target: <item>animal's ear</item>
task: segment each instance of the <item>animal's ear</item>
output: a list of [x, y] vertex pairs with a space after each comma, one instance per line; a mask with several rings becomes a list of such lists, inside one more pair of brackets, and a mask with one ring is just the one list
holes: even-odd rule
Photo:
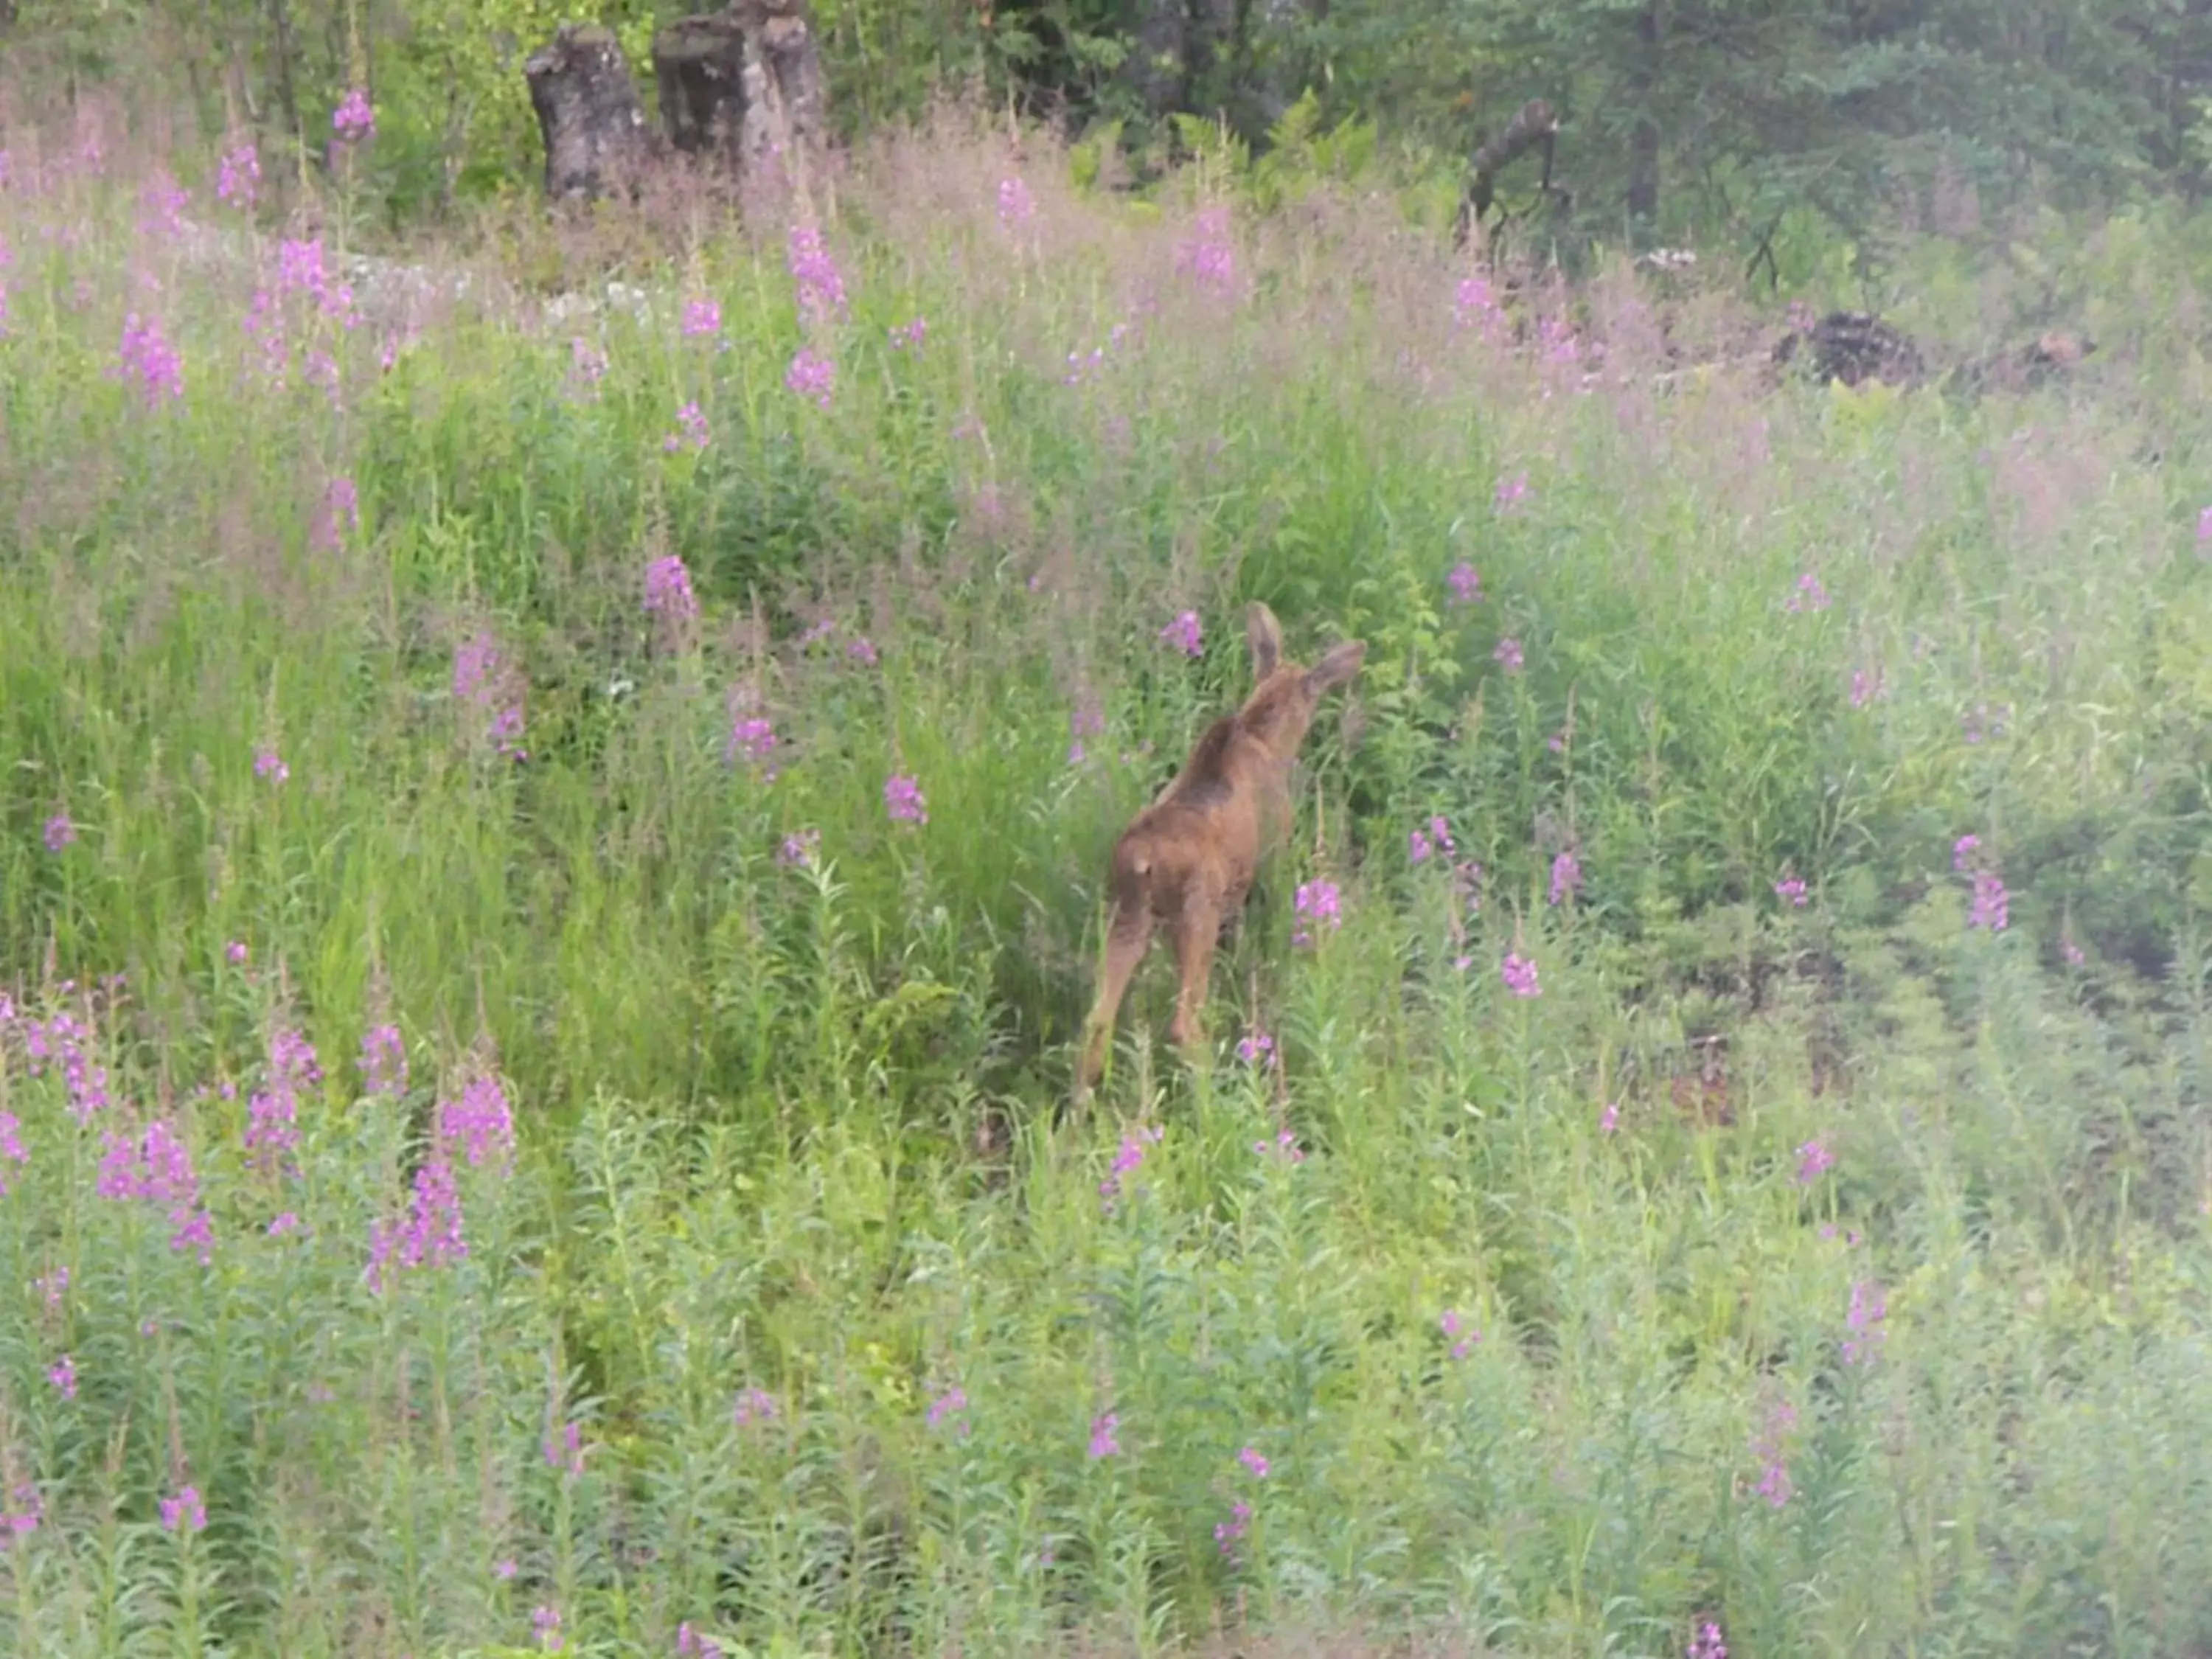
[[1365, 641], [1354, 640], [1331, 648], [1305, 676], [1305, 684], [1310, 693], [1316, 698], [1337, 686], [1349, 682], [1360, 672], [1366, 647]]
[[1283, 642], [1280, 624], [1269, 607], [1261, 602], [1254, 601], [1248, 609], [1248, 637], [1252, 654], [1255, 680], [1265, 678], [1274, 671], [1280, 659]]

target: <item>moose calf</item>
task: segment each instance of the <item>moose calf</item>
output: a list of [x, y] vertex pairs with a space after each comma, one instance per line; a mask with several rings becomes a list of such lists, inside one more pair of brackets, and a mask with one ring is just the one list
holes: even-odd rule
[[1358, 640], [1333, 648], [1311, 670], [1282, 660], [1281, 626], [1267, 605], [1256, 602], [1249, 607], [1247, 627], [1257, 684], [1242, 708], [1215, 721], [1200, 739], [1185, 765], [1155, 801], [1136, 817], [1115, 843], [1109, 868], [1114, 904], [1096, 1002], [1085, 1025], [1074, 1097], [1087, 1097], [1103, 1066], [1121, 1001], [1158, 924], [1170, 928], [1182, 982], [1169, 1040], [1193, 1054], [1203, 1045], [1198, 1025], [1221, 924], [1242, 907], [1262, 851], [1286, 831], [1290, 816], [1288, 776], [1323, 695], [1358, 675], [1367, 647]]

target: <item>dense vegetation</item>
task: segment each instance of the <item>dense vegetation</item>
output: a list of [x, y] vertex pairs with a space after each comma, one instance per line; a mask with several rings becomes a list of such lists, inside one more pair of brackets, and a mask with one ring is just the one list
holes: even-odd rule
[[[2208, 1081], [2212, 1079], [2212, 533], [2199, 224], [2159, 198], [2095, 222], [2016, 221], [2002, 264], [1954, 239], [1887, 244], [1916, 330], [1972, 344], [2062, 315], [2100, 344], [2068, 386], [2018, 397], [1774, 386], [1759, 365], [1778, 319], [1718, 283], [1593, 258], [1587, 287], [1455, 261], [1420, 194], [1332, 185], [1322, 141], [1273, 169], [1213, 155], [1134, 202], [1097, 186], [1099, 161], [1003, 120], [883, 129], [855, 152], [834, 215], [736, 227], [701, 204], [569, 229], [494, 216], [466, 288], [345, 258], [383, 185], [341, 175], [304, 234], [274, 150], [160, 141], [91, 96], [67, 118], [7, 133], [0, 431], [0, 1632], [33, 1652], [1026, 1652], [1080, 1642], [1141, 1652], [1208, 1632], [1419, 1631], [1510, 1653], [2188, 1653], [2212, 1641]], [[1244, 680], [1238, 607], [1261, 597], [1300, 653], [1366, 638], [1363, 680], [1310, 742], [1297, 837], [1216, 973], [1216, 1065], [1194, 1075], [1156, 1050], [1167, 975], [1140, 980], [1115, 1071], [1091, 1115], [1060, 1120], [1110, 836]], [[650, 283], [556, 307], [544, 288], [679, 225], [690, 236]]]
[[[2024, 203], [2111, 206], [2148, 196], [2200, 194], [2212, 163], [2212, 10], [2170, 0], [817, 0], [813, 7], [839, 118], [849, 136], [919, 114], [937, 94], [978, 93], [1127, 155], [1139, 179], [1225, 135], [1265, 150], [1303, 95], [1305, 123], [1348, 134], [1451, 190], [1471, 150], [1529, 98], [1548, 99], [1564, 120], [1556, 179], [1571, 194], [1538, 216], [1547, 238], [1694, 241], [1740, 260], [1813, 260], [1837, 244], [1861, 282], [1879, 280], [1881, 249], [1900, 200], [1949, 230]], [[535, 138], [520, 70], [522, 58], [565, 18], [613, 24], [642, 74], [653, 28], [708, 0], [205, 0], [187, 8], [150, 0], [11, 0], [21, 15], [10, 51], [58, 85], [155, 66], [193, 88], [189, 114], [210, 134], [245, 126], [318, 157], [349, 88], [371, 94], [380, 132], [356, 167], [368, 191], [404, 216], [453, 206], [533, 181]], [[1507, 207], [1531, 212], [1533, 178], [1514, 178]]]

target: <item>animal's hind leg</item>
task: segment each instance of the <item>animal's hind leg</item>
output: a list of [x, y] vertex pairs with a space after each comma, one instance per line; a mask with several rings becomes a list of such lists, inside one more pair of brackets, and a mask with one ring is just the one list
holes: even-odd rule
[[1084, 1045], [1078, 1072], [1076, 1097], [1079, 1102], [1088, 1094], [1101, 1073], [1120, 1006], [1128, 985], [1150, 943], [1152, 922], [1149, 911], [1117, 905], [1109, 928], [1096, 1001], [1085, 1025]]
[[1193, 894], [1176, 922], [1174, 941], [1182, 980], [1176, 1012], [1169, 1031], [1170, 1040], [1185, 1051], [1186, 1056], [1196, 1065], [1203, 1046], [1202, 1018], [1212, 958], [1220, 930], [1221, 915], [1218, 902]]

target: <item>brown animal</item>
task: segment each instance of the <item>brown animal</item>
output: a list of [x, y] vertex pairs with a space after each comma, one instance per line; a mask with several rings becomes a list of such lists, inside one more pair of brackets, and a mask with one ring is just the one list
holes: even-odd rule
[[1114, 903], [1096, 1003], [1085, 1024], [1075, 1093], [1080, 1103], [1100, 1075], [1121, 999], [1159, 924], [1168, 927], [1176, 955], [1182, 987], [1168, 1037], [1190, 1054], [1202, 1049], [1200, 1020], [1213, 952], [1223, 921], [1242, 908], [1261, 854], [1286, 830], [1290, 816], [1288, 776], [1323, 695], [1358, 674], [1366, 648], [1362, 640], [1338, 645], [1311, 669], [1282, 660], [1281, 626], [1265, 604], [1253, 604], [1247, 620], [1256, 684], [1242, 708], [1215, 721], [1197, 743], [1185, 765], [1154, 802], [1135, 817], [1115, 843], [1109, 866]]

